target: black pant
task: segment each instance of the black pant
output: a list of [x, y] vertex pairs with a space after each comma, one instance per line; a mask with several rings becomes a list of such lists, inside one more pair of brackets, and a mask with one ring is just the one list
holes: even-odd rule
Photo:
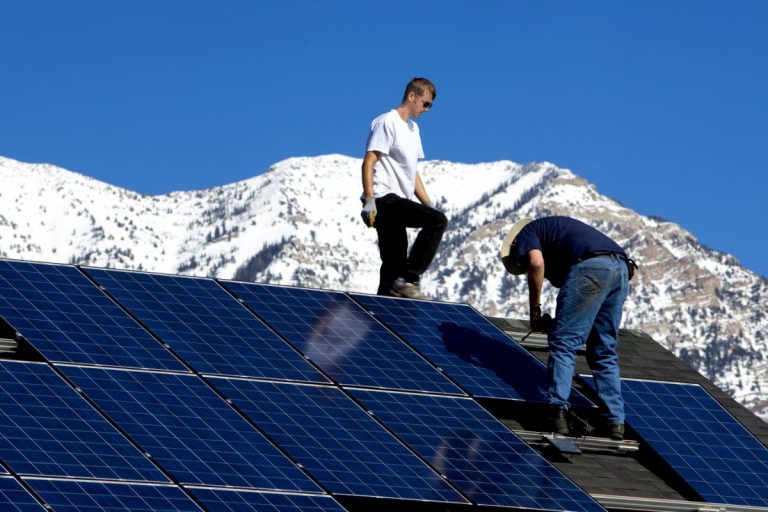
[[[400, 277], [409, 282], [418, 282], [420, 277], [432, 262], [447, 225], [447, 218], [443, 213], [435, 209], [392, 194], [376, 199], [377, 214], [375, 224], [378, 235], [378, 242], [382, 263], [380, 271], [379, 295], [391, 295], [390, 291], [395, 280]], [[421, 228], [409, 254], [406, 228]]]

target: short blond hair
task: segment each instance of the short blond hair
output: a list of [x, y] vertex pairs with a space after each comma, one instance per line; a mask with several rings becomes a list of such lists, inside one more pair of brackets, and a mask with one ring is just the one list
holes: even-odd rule
[[428, 79], [420, 77], [415, 77], [406, 86], [402, 102], [406, 101], [410, 92], [414, 92], [418, 98], [423, 95], [426, 90], [430, 90], [434, 99], [436, 99], [437, 95], [436, 89], [433, 83]]

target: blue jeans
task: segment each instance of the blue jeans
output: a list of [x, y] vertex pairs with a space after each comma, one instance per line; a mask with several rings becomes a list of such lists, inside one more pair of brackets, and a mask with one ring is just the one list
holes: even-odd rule
[[590, 258], [574, 265], [567, 275], [557, 297], [556, 315], [553, 328], [548, 335], [550, 354], [548, 364], [548, 383], [547, 404], [568, 407], [577, 350], [586, 343], [588, 364], [592, 371], [596, 388], [602, 404], [598, 404], [606, 424], [623, 423], [625, 419], [617, 351], [618, 333], [623, 307], [628, 291], [628, 273], [626, 264], [617, 254], [608, 257]]

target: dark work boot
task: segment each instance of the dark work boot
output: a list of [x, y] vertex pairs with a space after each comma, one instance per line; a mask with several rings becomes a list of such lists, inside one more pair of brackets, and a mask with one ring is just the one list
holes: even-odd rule
[[550, 405], [549, 408], [548, 413], [550, 425], [553, 433], [564, 435], [569, 435], [570, 431], [568, 419], [568, 411], [565, 407], [554, 405]]
[[623, 440], [624, 436], [624, 423], [619, 423], [617, 424], [611, 424], [607, 425], [606, 429], [608, 437], [613, 440]]

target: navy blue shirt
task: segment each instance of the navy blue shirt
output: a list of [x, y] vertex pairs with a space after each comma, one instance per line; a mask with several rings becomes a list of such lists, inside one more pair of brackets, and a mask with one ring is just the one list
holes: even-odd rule
[[615, 253], [627, 257], [622, 248], [611, 239], [596, 229], [578, 220], [563, 216], [551, 216], [534, 220], [525, 226], [516, 237], [516, 248], [513, 255], [519, 263], [522, 268], [527, 268], [528, 254], [531, 250], [537, 249], [542, 252], [545, 266], [545, 277], [554, 287], [561, 287], [570, 268], [575, 264], [582, 260], [595, 255]]

